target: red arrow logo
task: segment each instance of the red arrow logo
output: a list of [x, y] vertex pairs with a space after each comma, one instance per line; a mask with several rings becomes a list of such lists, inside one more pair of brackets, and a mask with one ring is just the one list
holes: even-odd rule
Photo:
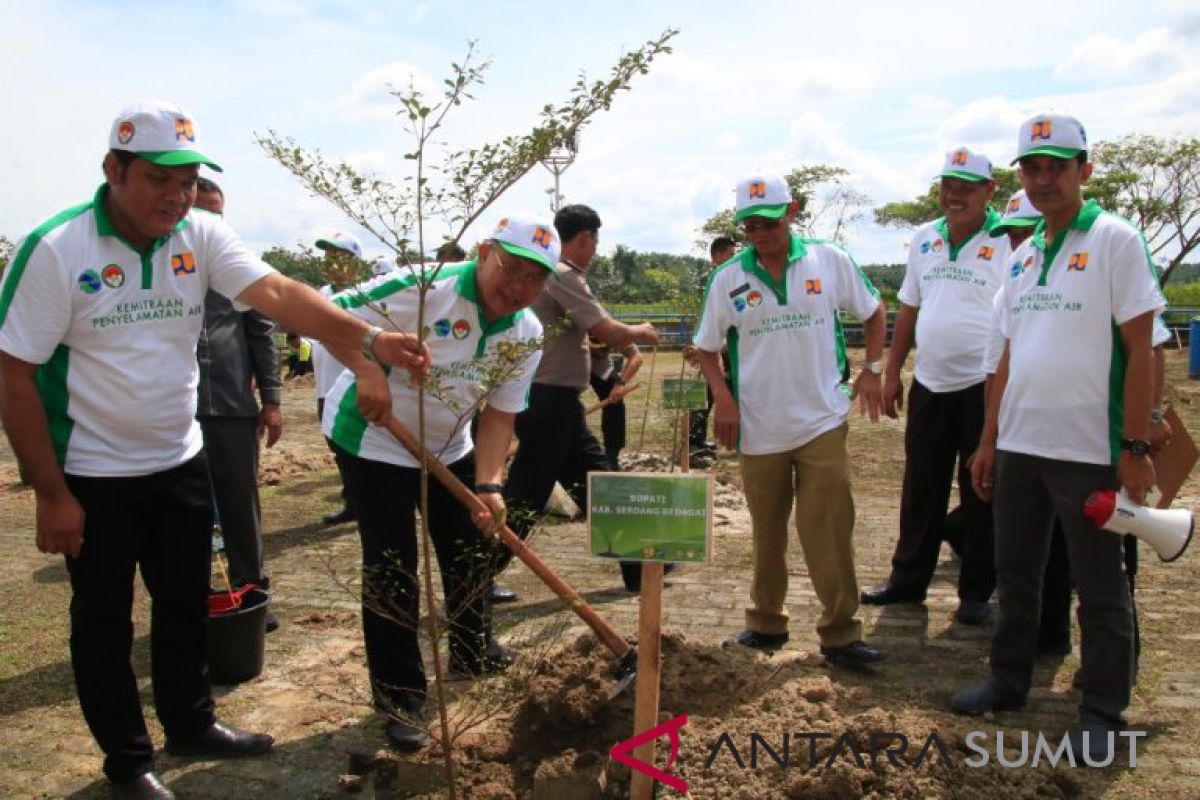
[[679, 730], [687, 723], [687, 714], [684, 713], [614, 746], [610, 749], [610, 757], [619, 762], [650, 777], [654, 780], [685, 794], [689, 791], [687, 782], [633, 756], [631, 752], [644, 744], [666, 734], [671, 742], [671, 751], [666, 767], [669, 769], [676, 759], [680, 744]]

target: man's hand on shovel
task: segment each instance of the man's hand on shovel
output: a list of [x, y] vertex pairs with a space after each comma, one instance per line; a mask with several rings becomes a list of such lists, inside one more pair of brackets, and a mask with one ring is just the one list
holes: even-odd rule
[[507, 509], [503, 497], [499, 491], [486, 491], [475, 494], [479, 499], [489, 510], [476, 512], [474, 520], [477, 528], [489, 539], [499, 540], [499, 531], [506, 524], [507, 516]]

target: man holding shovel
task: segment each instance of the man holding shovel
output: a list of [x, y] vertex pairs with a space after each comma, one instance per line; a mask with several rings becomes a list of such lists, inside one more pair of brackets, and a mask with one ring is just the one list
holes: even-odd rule
[[186, 112], [170, 102], [140, 102], [123, 109], [113, 123], [103, 167], [105, 181], [90, 201], [56, 215], [23, 239], [0, 287], [0, 413], [11, 444], [36, 493], [38, 546], [43, 552], [64, 554], [71, 582], [71, 658], [83, 716], [105, 755], [104, 769], [118, 797], [175, 797], [153, 774], [153, 752], [130, 659], [134, 571], [139, 567], [152, 601], [150, 642], [155, 707], [166, 733], [169, 753], [215, 758], [257, 755], [273, 746], [271, 736], [240, 731], [216, 721], [204, 654], [211, 556], [212, 496], [196, 411], [198, 369], [195, 353], [209, 287], [302, 333], [323, 339], [364, 380], [383, 388], [363, 395], [364, 412], [376, 420], [389, 408], [379, 360], [422, 374], [429, 362], [413, 334], [385, 333], [336, 309], [312, 289], [283, 277], [252, 254], [218, 215], [192, 212], [200, 164], [220, 169], [197, 150], [194, 124]]
[[[452, 671], [475, 676], [504, 669], [512, 656], [492, 638], [491, 609], [486, 595], [494, 546], [475, 529], [505, 519], [501, 480], [517, 411], [522, 412], [540, 356], [542, 325], [526, 308], [542, 291], [560, 255], [554, 226], [515, 216], [501, 221], [475, 260], [440, 268], [424, 294], [424, 318], [434, 366], [425, 399], [425, 446], [491, 510], [476, 520], [443, 484], [430, 477], [428, 485], [428, 526], [443, 580]], [[429, 739], [419, 721], [426, 694], [426, 677], [419, 644], [419, 551], [415, 514], [420, 501], [420, 461], [387, 428], [370, 426], [354, 402], [364, 388], [356, 375], [344, 371], [328, 394], [323, 426], [345, 477], [350, 500], [357, 514], [363, 554], [362, 618], [367, 659], [375, 705], [391, 718], [386, 730], [389, 741], [400, 750], [419, 750]], [[422, 304], [419, 274], [389, 273], [335, 296], [335, 303], [368, 321], [401, 329], [416, 329]], [[391, 412], [410, 432], [418, 433], [418, 391], [402, 373], [391, 373]], [[478, 410], [479, 431], [473, 443], [469, 422]]]

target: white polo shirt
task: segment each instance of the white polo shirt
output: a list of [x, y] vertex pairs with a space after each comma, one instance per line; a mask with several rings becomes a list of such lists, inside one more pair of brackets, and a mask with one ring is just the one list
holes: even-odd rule
[[136, 250], [116, 233], [103, 205], [108, 185], [102, 185], [91, 202], [74, 207], [45, 222], [19, 243], [0, 290], [0, 348], [15, 358], [38, 365], [37, 379], [58, 461], [69, 475], [106, 477], [147, 475], [180, 465], [198, 453], [203, 443], [195, 417], [198, 368], [195, 352], [204, 316], [204, 299], [209, 287], [231, 299], [274, 270], [252, 254], [218, 215], [191, 212], [170, 235], [154, 243], [148, 253]]
[[[472, 449], [469, 421], [483, 392], [485, 376], [496, 369], [499, 382], [487, 401], [488, 406], [514, 414], [526, 409], [531, 382], [541, 355], [541, 350], [514, 355], [514, 344], [541, 340], [543, 329], [536, 316], [526, 309], [488, 323], [476, 291], [476, 260], [443, 267], [425, 299], [426, 342], [433, 357], [425, 407], [426, 447], [444, 463], [455, 463]], [[368, 423], [356, 407], [357, 383], [353, 373], [344, 369], [327, 396], [322, 427], [325, 435], [346, 451], [361, 458], [416, 468], [419, 462], [385, 428]], [[386, 330], [416, 330], [419, 296], [416, 276], [394, 271], [334, 296], [334, 301], [350, 313]], [[392, 368], [388, 377], [392, 398], [392, 412], [412, 433], [417, 434], [417, 390], [410, 385], [408, 371]]]
[[728, 347], [734, 391], [740, 413], [740, 452], [755, 455], [789, 451], [842, 424], [851, 405], [848, 395], [840, 386], [847, 357], [838, 310], [844, 310], [864, 319], [876, 312], [880, 301], [877, 292], [847, 252], [834, 244], [792, 236], [788, 263], [779, 287], [759, 262], [754, 248], [744, 250], [713, 272], [707, 288], [702, 315], [694, 341], [699, 348], [713, 353]]
[[942, 218], [918, 228], [911, 244], [905, 276], [897, 297], [902, 303], [918, 309], [915, 336], [917, 350], [915, 372], [916, 379], [932, 392], [955, 392], [983, 382], [986, 376], [981, 367], [989, 333], [992, 304], [1011, 253], [1007, 237], [992, 238], [988, 232], [997, 215], [989, 207], [986, 221], [980, 229], [956, 246], [952, 245], [946, 220]]
[[1117, 461], [1122, 430], [1125, 357], [1117, 326], [1147, 312], [1161, 310], [1165, 305], [1143, 237], [1132, 224], [1088, 201], [1071, 224], [1048, 244], [1044, 239], [1044, 221], [1010, 259], [1001, 329], [1009, 344], [1009, 373], [1000, 413], [997, 449], [1062, 460], [1109, 465]]

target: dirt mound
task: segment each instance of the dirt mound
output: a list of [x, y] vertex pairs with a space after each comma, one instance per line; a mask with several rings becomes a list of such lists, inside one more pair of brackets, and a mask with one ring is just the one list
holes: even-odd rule
[[[660, 720], [687, 713], [678, 759], [670, 771], [689, 782], [692, 797], [733, 798], [793, 797], [838, 800], [857, 798], [959, 798], [1007, 800], [1018, 797], [1066, 798], [1079, 796], [1080, 787], [1067, 769], [1002, 770], [994, 765], [969, 769], [963, 760], [976, 755], [963, 744], [970, 722], [943, 719], [919, 709], [883, 710], [869, 687], [841, 682], [814, 654], [782, 653], [770, 658], [739, 647], [713, 647], [670, 634], [663, 639], [663, 666]], [[490, 797], [506, 790], [519, 797], [532, 790], [534, 775], [583, 773], [598, 760], [606, 761], [609, 796], [628, 796], [628, 770], [607, 759], [609, 748], [633, 735], [633, 690], [612, 701], [607, 699], [614, 659], [590, 636], [581, 637], [535, 663], [528, 693], [508, 719], [497, 723], [460, 753], [465, 797], [477, 787]], [[660, 738], [658, 764], [664, 765], [668, 743]], [[882, 738], [883, 733], [902, 733], [908, 743], [902, 748], [898, 739]]]
[[322, 453], [310, 455], [284, 449], [270, 449], [261, 451], [259, 476], [261, 485], [277, 485], [297, 475], [320, 472], [334, 467], [334, 459], [331, 453]]

